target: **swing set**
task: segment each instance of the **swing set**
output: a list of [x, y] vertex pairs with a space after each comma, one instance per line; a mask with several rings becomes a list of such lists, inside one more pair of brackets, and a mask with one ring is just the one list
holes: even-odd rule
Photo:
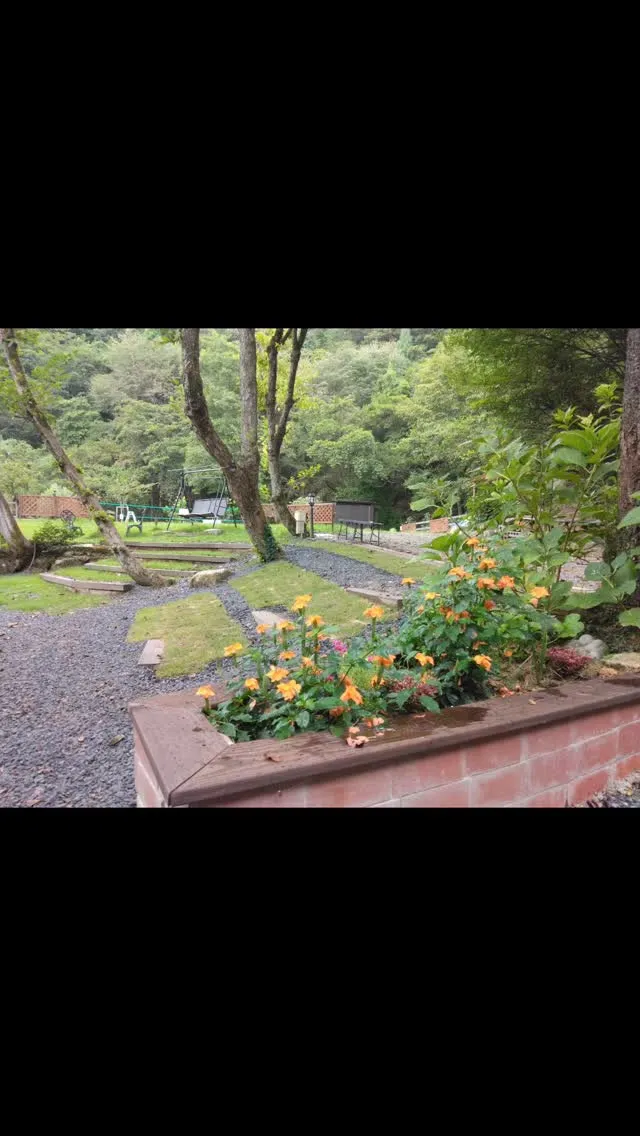
[[[212, 527], [226, 519], [233, 521], [234, 527], [238, 525], [238, 509], [232, 498], [226, 477], [218, 467], [208, 467], [204, 469], [174, 469], [167, 472], [180, 474], [180, 481], [178, 493], [170, 515], [166, 531], [169, 532], [173, 523], [186, 522], [199, 523], [212, 522]], [[186, 495], [190, 476], [210, 473], [217, 476], [211, 480], [214, 490], [210, 497], [195, 499], [192, 510], [180, 508], [180, 502]]]

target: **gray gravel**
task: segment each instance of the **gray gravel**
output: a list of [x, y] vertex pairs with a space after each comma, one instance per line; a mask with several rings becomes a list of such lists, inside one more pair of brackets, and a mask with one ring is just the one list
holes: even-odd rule
[[[105, 605], [58, 616], [0, 611], [0, 807], [134, 807], [132, 736], [127, 706], [135, 698], [194, 688], [195, 682], [223, 680], [234, 673], [234, 663], [223, 661], [209, 667], [199, 676], [157, 680], [152, 669], [137, 666], [143, 644], [126, 644], [127, 634], [137, 611], [200, 593], [190, 591], [186, 580], [155, 593], [140, 588]], [[359, 586], [398, 591], [399, 578], [360, 562], [313, 548], [286, 548], [288, 560], [342, 586]], [[214, 590], [229, 613], [252, 639], [256, 638], [255, 623], [245, 600], [228, 584]], [[257, 561], [237, 565], [236, 578], [258, 568]]]

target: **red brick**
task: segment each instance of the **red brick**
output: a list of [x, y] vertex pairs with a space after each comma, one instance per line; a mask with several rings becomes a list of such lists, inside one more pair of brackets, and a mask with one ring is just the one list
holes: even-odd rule
[[307, 807], [316, 808], [354, 808], [365, 807], [393, 799], [391, 772], [389, 766], [382, 769], [365, 771], [347, 775], [326, 778], [310, 783], [307, 788]]
[[529, 789], [529, 767], [527, 762], [519, 764], [485, 776], [473, 778], [471, 782], [471, 807], [488, 807], [509, 804], [528, 795]]
[[452, 809], [469, 807], [469, 790], [471, 782], [468, 780], [464, 780], [403, 798], [401, 803], [403, 808], [439, 808]]
[[599, 737], [594, 737], [576, 746], [579, 756], [579, 772], [586, 772], [601, 767], [616, 761], [618, 754], [618, 732], [614, 731]]
[[618, 761], [616, 768], [616, 776], [619, 780], [627, 777], [632, 773], [640, 770], [640, 755], [633, 755]]
[[535, 758], [529, 762], [530, 772], [530, 786], [532, 794], [539, 793], [554, 786], [565, 785], [583, 770], [580, 764], [581, 754], [581, 746], [576, 746], [563, 749]]
[[415, 794], [446, 783], [462, 780], [465, 775], [464, 755], [458, 751], [435, 755], [404, 762], [392, 768], [392, 786], [394, 799]]
[[613, 779], [614, 770], [603, 769], [588, 775], [572, 782], [569, 786], [568, 800], [570, 805], [582, 804], [607, 787], [609, 781]]
[[607, 733], [617, 728], [620, 720], [620, 712], [616, 707], [599, 713], [578, 718], [571, 723], [572, 741], [576, 742], [589, 739], [599, 735]]
[[522, 735], [518, 734], [474, 746], [468, 748], [465, 753], [467, 774], [471, 775], [490, 771], [519, 763], [522, 755]]
[[640, 754], [640, 721], [636, 721], [623, 725], [619, 730], [618, 753], [621, 757], [628, 756], [635, 756]]
[[533, 729], [527, 732], [522, 741], [525, 741], [524, 756], [531, 757], [546, 753], [552, 753], [569, 747], [572, 742], [571, 724], [566, 721], [557, 725], [540, 729]]
[[251, 808], [304, 808], [306, 801], [306, 791], [304, 787], [293, 786], [279, 791], [271, 789], [256, 793], [248, 793], [243, 796], [228, 801], [224, 800], [206, 807]]
[[564, 808], [567, 801], [567, 787], [563, 785], [548, 790], [523, 802], [518, 803], [515, 807], [522, 808]]

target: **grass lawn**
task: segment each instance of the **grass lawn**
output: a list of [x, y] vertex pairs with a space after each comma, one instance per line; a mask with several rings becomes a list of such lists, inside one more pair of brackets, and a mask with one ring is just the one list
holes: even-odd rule
[[411, 577], [417, 580], [436, 580], [439, 575], [439, 569], [434, 569], [431, 564], [419, 557], [401, 557], [380, 549], [363, 546], [343, 544], [339, 542], [314, 541], [309, 547], [317, 548], [366, 563], [401, 577]]
[[[231, 581], [231, 586], [241, 593], [254, 610], [270, 610], [274, 605], [290, 608], [296, 597], [302, 594], [312, 594], [313, 600], [309, 613], [321, 615], [327, 624], [338, 626], [342, 635], [353, 635], [369, 624], [363, 613], [369, 605], [365, 599], [347, 594], [343, 589], [308, 571], [296, 567], [288, 563], [279, 562], [268, 565], [236, 582]], [[386, 608], [388, 617], [393, 614]]]
[[220, 601], [214, 596], [198, 595], [159, 607], [143, 609], [138, 612], [127, 640], [132, 643], [146, 641], [150, 639], [162, 639], [165, 643], [165, 658], [156, 671], [157, 677], [171, 677], [184, 675], [198, 675], [210, 661], [222, 658], [225, 647], [235, 642], [247, 643], [242, 629], [234, 620], [230, 619]]
[[[217, 525], [214, 530], [210, 525], [198, 524], [180, 524], [172, 525], [170, 533], [166, 533], [166, 524], [155, 526], [151, 523], [144, 524], [142, 537], [136, 529], [126, 537], [127, 525], [118, 523], [115, 527], [123, 539], [137, 543], [196, 543], [251, 543], [244, 525], [239, 524], [236, 528], [233, 524]], [[76, 522], [82, 529], [82, 534], [74, 538], [74, 543], [81, 543], [102, 541], [101, 535], [93, 522], [88, 520], [80, 520]], [[31, 539], [38, 528], [44, 523], [44, 519], [26, 519], [19, 521], [19, 525], [25, 536]], [[288, 543], [293, 539], [286, 528], [280, 525], [273, 525], [272, 530], [277, 541], [282, 544]]]
[[[224, 565], [219, 565], [195, 564], [188, 561], [148, 560], [142, 558], [143, 565], [150, 570], [159, 569], [166, 569], [174, 571], [178, 574], [186, 572], [194, 573], [205, 570], [215, 570], [218, 568], [222, 569]], [[98, 562], [106, 569], [110, 567], [118, 566], [119, 562], [115, 559], [102, 559]], [[219, 559], [228, 559], [231, 564], [231, 558], [222, 552]]]
[[40, 579], [38, 575], [21, 574], [0, 577], [0, 609], [27, 612], [42, 612], [47, 614], [62, 615], [78, 609], [96, 606], [106, 603], [112, 602], [113, 597], [108, 595], [98, 595], [76, 594], [61, 586], [52, 585]]

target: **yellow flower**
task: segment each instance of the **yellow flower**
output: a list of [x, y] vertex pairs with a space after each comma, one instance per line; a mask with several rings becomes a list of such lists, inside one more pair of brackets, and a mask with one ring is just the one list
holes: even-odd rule
[[491, 577], [479, 577], [477, 581], [477, 586], [479, 590], [486, 589], [493, 589], [497, 586], [495, 578]]
[[464, 543], [468, 546], [474, 549], [480, 545], [480, 539], [475, 537], [469, 539]]
[[490, 570], [496, 568], [497, 564], [496, 560], [490, 557], [485, 557], [480, 561], [479, 566], [480, 570]]
[[492, 667], [492, 661], [489, 656], [483, 655], [476, 655], [473, 660], [476, 665], [486, 670], [487, 671], [491, 671]]
[[356, 687], [350, 684], [346, 688], [344, 693], [341, 698], [341, 701], [346, 703], [351, 702], [357, 705], [362, 705], [364, 700], [361, 694]]
[[325, 622], [321, 616], [317, 615], [312, 615], [305, 621], [308, 627], [317, 629], [323, 626]]
[[288, 682], [279, 684], [277, 688], [285, 701], [290, 702], [294, 700], [297, 695], [301, 692], [303, 686], [292, 680]]
[[507, 589], [515, 589], [515, 581], [513, 577], [508, 576], [504, 575], [498, 582], [497, 587], [502, 590]]
[[424, 596], [427, 601], [432, 601], [436, 599], [441, 598], [441, 594], [437, 593], [429, 592]]
[[224, 658], [231, 658], [236, 656], [242, 653], [244, 649], [243, 643], [235, 643], [225, 648], [224, 653]]
[[289, 671], [283, 668], [272, 666], [269, 671], [267, 677], [274, 683], [278, 683], [287, 678], [289, 674]]
[[418, 661], [422, 667], [426, 667], [428, 665], [435, 666], [434, 658], [418, 651], [415, 656]]
[[296, 598], [291, 610], [295, 612], [302, 612], [308, 607], [312, 600], [312, 595], [301, 595]]
[[291, 651], [285, 651], [279, 654], [279, 661], [289, 661], [295, 658], [295, 652]]
[[290, 632], [296, 630], [295, 624], [290, 621], [282, 621], [277, 624], [277, 629], [282, 632]]
[[260, 685], [259, 681], [255, 678], [250, 678], [245, 681], [244, 685], [247, 690], [254, 692], [260, 691]]
[[469, 574], [465, 570], [463, 567], [459, 566], [452, 569], [449, 573], [449, 577], [455, 577], [459, 579], [465, 579], [469, 578]]
[[385, 613], [384, 608], [378, 605], [373, 605], [364, 611], [364, 616], [373, 620], [377, 620], [383, 618]]
[[545, 587], [535, 587], [530, 590], [530, 595], [537, 600], [548, 597], [550, 595], [550, 591]]
[[407, 586], [411, 586], [416, 584], [416, 580], [412, 578], [408, 577], [407, 577], [402, 580], [402, 585]]
[[260, 624], [257, 628], [257, 632], [259, 635], [263, 635], [267, 633], [271, 629], [270, 625], [266, 624]]
[[199, 688], [196, 695], [208, 700], [214, 698], [216, 694], [215, 690], [209, 685], [206, 685]]

